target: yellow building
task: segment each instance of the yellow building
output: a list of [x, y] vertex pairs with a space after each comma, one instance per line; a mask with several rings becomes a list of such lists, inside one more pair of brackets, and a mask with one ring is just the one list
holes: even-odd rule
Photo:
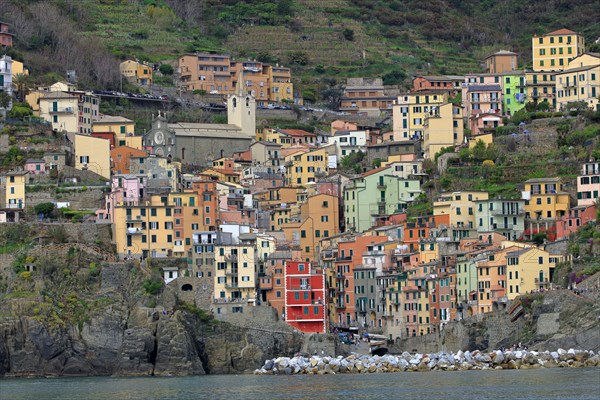
[[287, 241], [288, 240], [295, 246], [299, 246], [302, 252], [302, 258], [307, 261], [314, 261], [318, 252], [319, 243], [322, 239], [337, 235], [339, 227], [339, 201], [337, 196], [326, 194], [318, 194], [308, 198], [306, 202], [300, 206], [300, 215], [290, 218], [291, 222], [281, 225]]
[[74, 133], [78, 132], [78, 111], [79, 97], [77, 94], [64, 92], [50, 92], [39, 98], [39, 109], [40, 117], [52, 124], [52, 129], [61, 132]]
[[557, 110], [566, 110], [568, 102], [585, 102], [591, 110], [599, 110], [600, 84], [600, 56], [592, 53], [585, 53], [571, 60], [565, 70], [556, 74], [556, 84]]
[[570, 208], [570, 196], [568, 192], [563, 191], [563, 184], [560, 178], [536, 178], [527, 180], [524, 184], [524, 188], [523, 197], [525, 201], [525, 213], [527, 219], [536, 220], [554, 220], [566, 216]]
[[24, 209], [26, 204], [25, 187], [27, 182], [28, 172], [26, 171], [14, 171], [0, 174], [0, 209]]
[[74, 160], [75, 168], [79, 170], [88, 170], [102, 176], [107, 179], [110, 179], [111, 168], [110, 167], [110, 141], [106, 139], [79, 134], [70, 134], [68, 138], [72, 141], [74, 148]]
[[217, 244], [215, 247], [215, 262], [216, 268], [214, 272], [214, 296], [217, 301], [230, 301], [236, 299], [245, 299], [253, 302], [256, 298], [256, 253], [254, 245], [233, 245]]
[[203, 219], [203, 213], [198, 209], [204, 205], [199, 203], [201, 200], [196, 192], [192, 191], [187, 191], [182, 193], [174, 192], [169, 193], [168, 198], [168, 204], [174, 207], [173, 214], [172, 235], [172, 248], [173, 256], [178, 257], [184, 257], [193, 246], [193, 233], [200, 230], [204, 231], [205, 226]]
[[425, 120], [432, 110], [432, 108], [448, 102], [448, 95], [443, 92], [428, 91], [428, 92], [409, 93], [399, 96], [396, 103], [392, 106], [393, 130], [393, 140], [398, 141], [410, 139], [414, 137], [422, 138], [424, 133], [424, 126]]
[[113, 240], [116, 245], [117, 252], [120, 257], [164, 257], [173, 255], [175, 214], [174, 207], [162, 201], [161, 196], [151, 196], [144, 204], [132, 205], [117, 204], [114, 208], [114, 219], [116, 223], [112, 225], [113, 229]]
[[270, 82], [269, 93], [269, 100], [275, 102], [290, 101], [291, 103], [294, 99], [293, 92], [293, 84], [291, 81], [291, 73], [290, 69], [277, 64], [276, 66], [267, 66], [268, 81]]
[[297, 152], [285, 157], [286, 177], [286, 185], [293, 186], [298, 186], [305, 185], [309, 183], [314, 183], [318, 177], [322, 177], [327, 176], [329, 171], [328, 164], [328, 153], [326, 149], [323, 148], [308, 152]]
[[126, 60], [120, 64], [120, 70], [121, 74], [130, 80], [131, 82], [141, 86], [151, 86], [153, 79], [153, 71], [151, 66], [132, 60]]
[[555, 73], [546, 71], [539, 72], [531, 71], [526, 71], [525, 75], [526, 77], [526, 82], [527, 98], [531, 99], [535, 103], [540, 103], [544, 101], [547, 101], [552, 109], [556, 109], [556, 96]]
[[562, 256], [553, 254], [537, 247], [530, 247], [506, 253], [507, 268], [506, 275], [506, 295], [510, 301], [522, 294], [528, 293], [542, 289], [548, 289], [551, 281], [552, 275], [557, 263], [562, 261]]
[[566, 68], [569, 62], [574, 58], [584, 53], [585, 45], [584, 37], [573, 31], [564, 28], [546, 34], [541, 36], [534, 35], [532, 38], [532, 47], [533, 71], [560, 71]]
[[142, 136], [135, 136], [135, 122], [124, 117], [118, 116], [103, 115], [98, 119], [93, 121], [92, 126], [92, 133], [107, 133], [109, 132], [114, 134], [115, 142], [115, 146], [126, 146], [142, 150]]
[[25, 68], [23, 63], [19, 61], [17, 61], [13, 59], [12, 62], [12, 73], [13, 81], [17, 74], [20, 74], [29, 75], [29, 69]]
[[470, 191], [460, 191], [462, 192], [443, 193], [439, 196], [438, 200], [433, 202], [433, 212], [434, 216], [447, 214], [449, 217], [454, 239], [456, 240], [465, 237], [472, 237], [476, 232], [476, 220], [475, 216], [476, 206], [475, 200], [487, 200], [489, 196], [488, 192]]
[[434, 159], [436, 154], [443, 148], [448, 147], [453, 147], [462, 144], [464, 137], [464, 133], [462, 107], [449, 103], [438, 106], [434, 106], [426, 117], [423, 126], [423, 144], [424, 158]]

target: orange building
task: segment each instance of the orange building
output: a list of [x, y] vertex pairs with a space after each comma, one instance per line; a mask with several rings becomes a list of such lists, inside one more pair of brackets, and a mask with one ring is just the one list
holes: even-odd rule
[[131, 158], [139, 157], [143, 157], [147, 156], [146, 151], [141, 150], [126, 146], [118, 146], [120, 147], [115, 147], [110, 150], [111, 164], [111, 169], [113, 174], [130, 174], [130, 162]]
[[510, 51], [502, 50], [497, 52], [486, 57], [485, 62], [485, 73], [503, 73], [517, 70], [518, 65], [517, 60], [517, 54]]

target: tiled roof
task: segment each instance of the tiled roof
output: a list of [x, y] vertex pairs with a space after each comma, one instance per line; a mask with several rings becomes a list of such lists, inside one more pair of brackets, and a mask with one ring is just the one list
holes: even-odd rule
[[380, 167], [364, 173], [364, 174], [360, 175], [363, 177], [366, 177], [380, 172], [390, 168], [389, 166], [383, 166], [385, 167]]
[[565, 28], [563, 28], [546, 34], [543, 36], [556, 35], [570, 35], [575, 34], [577, 33], [573, 31]]
[[313, 133], [309, 132], [299, 129], [281, 129], [280, 132], [290, 136], [317, 136]]

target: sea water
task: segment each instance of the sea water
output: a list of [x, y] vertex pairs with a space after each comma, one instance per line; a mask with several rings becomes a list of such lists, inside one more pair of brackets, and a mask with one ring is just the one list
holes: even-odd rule
[[491, 399], [600, 399], [600, 368], [564, 369], [552, 369], [485, 371], [426, 372], [373, 374], [273, 376], [235, 375], [211, 375], [188, 377], [113, 378], [109, 377], [27, 379], [0, 379], [0, 400], [34, 400], [57, 399], [105, 400], [109, 399], [132, 400], [152, 400], [241, 399], [427, 399], [466, 399], [470, 400]]

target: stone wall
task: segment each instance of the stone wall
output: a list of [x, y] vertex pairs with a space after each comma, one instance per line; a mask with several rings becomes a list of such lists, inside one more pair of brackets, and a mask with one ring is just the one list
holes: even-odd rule
[[69, 202], [70, 204], [69, 208], [76, 210], [95, 210], [104, 206], [104, 193], [102, 189], [90, 188], [83, 192], [79, 192], [79, 188], [75, 189], [67, 191], [63, 193], [57, 194], [52, 190], [26, 193], [26, 205], [32, 207], [40, 203], [53, 202]]

